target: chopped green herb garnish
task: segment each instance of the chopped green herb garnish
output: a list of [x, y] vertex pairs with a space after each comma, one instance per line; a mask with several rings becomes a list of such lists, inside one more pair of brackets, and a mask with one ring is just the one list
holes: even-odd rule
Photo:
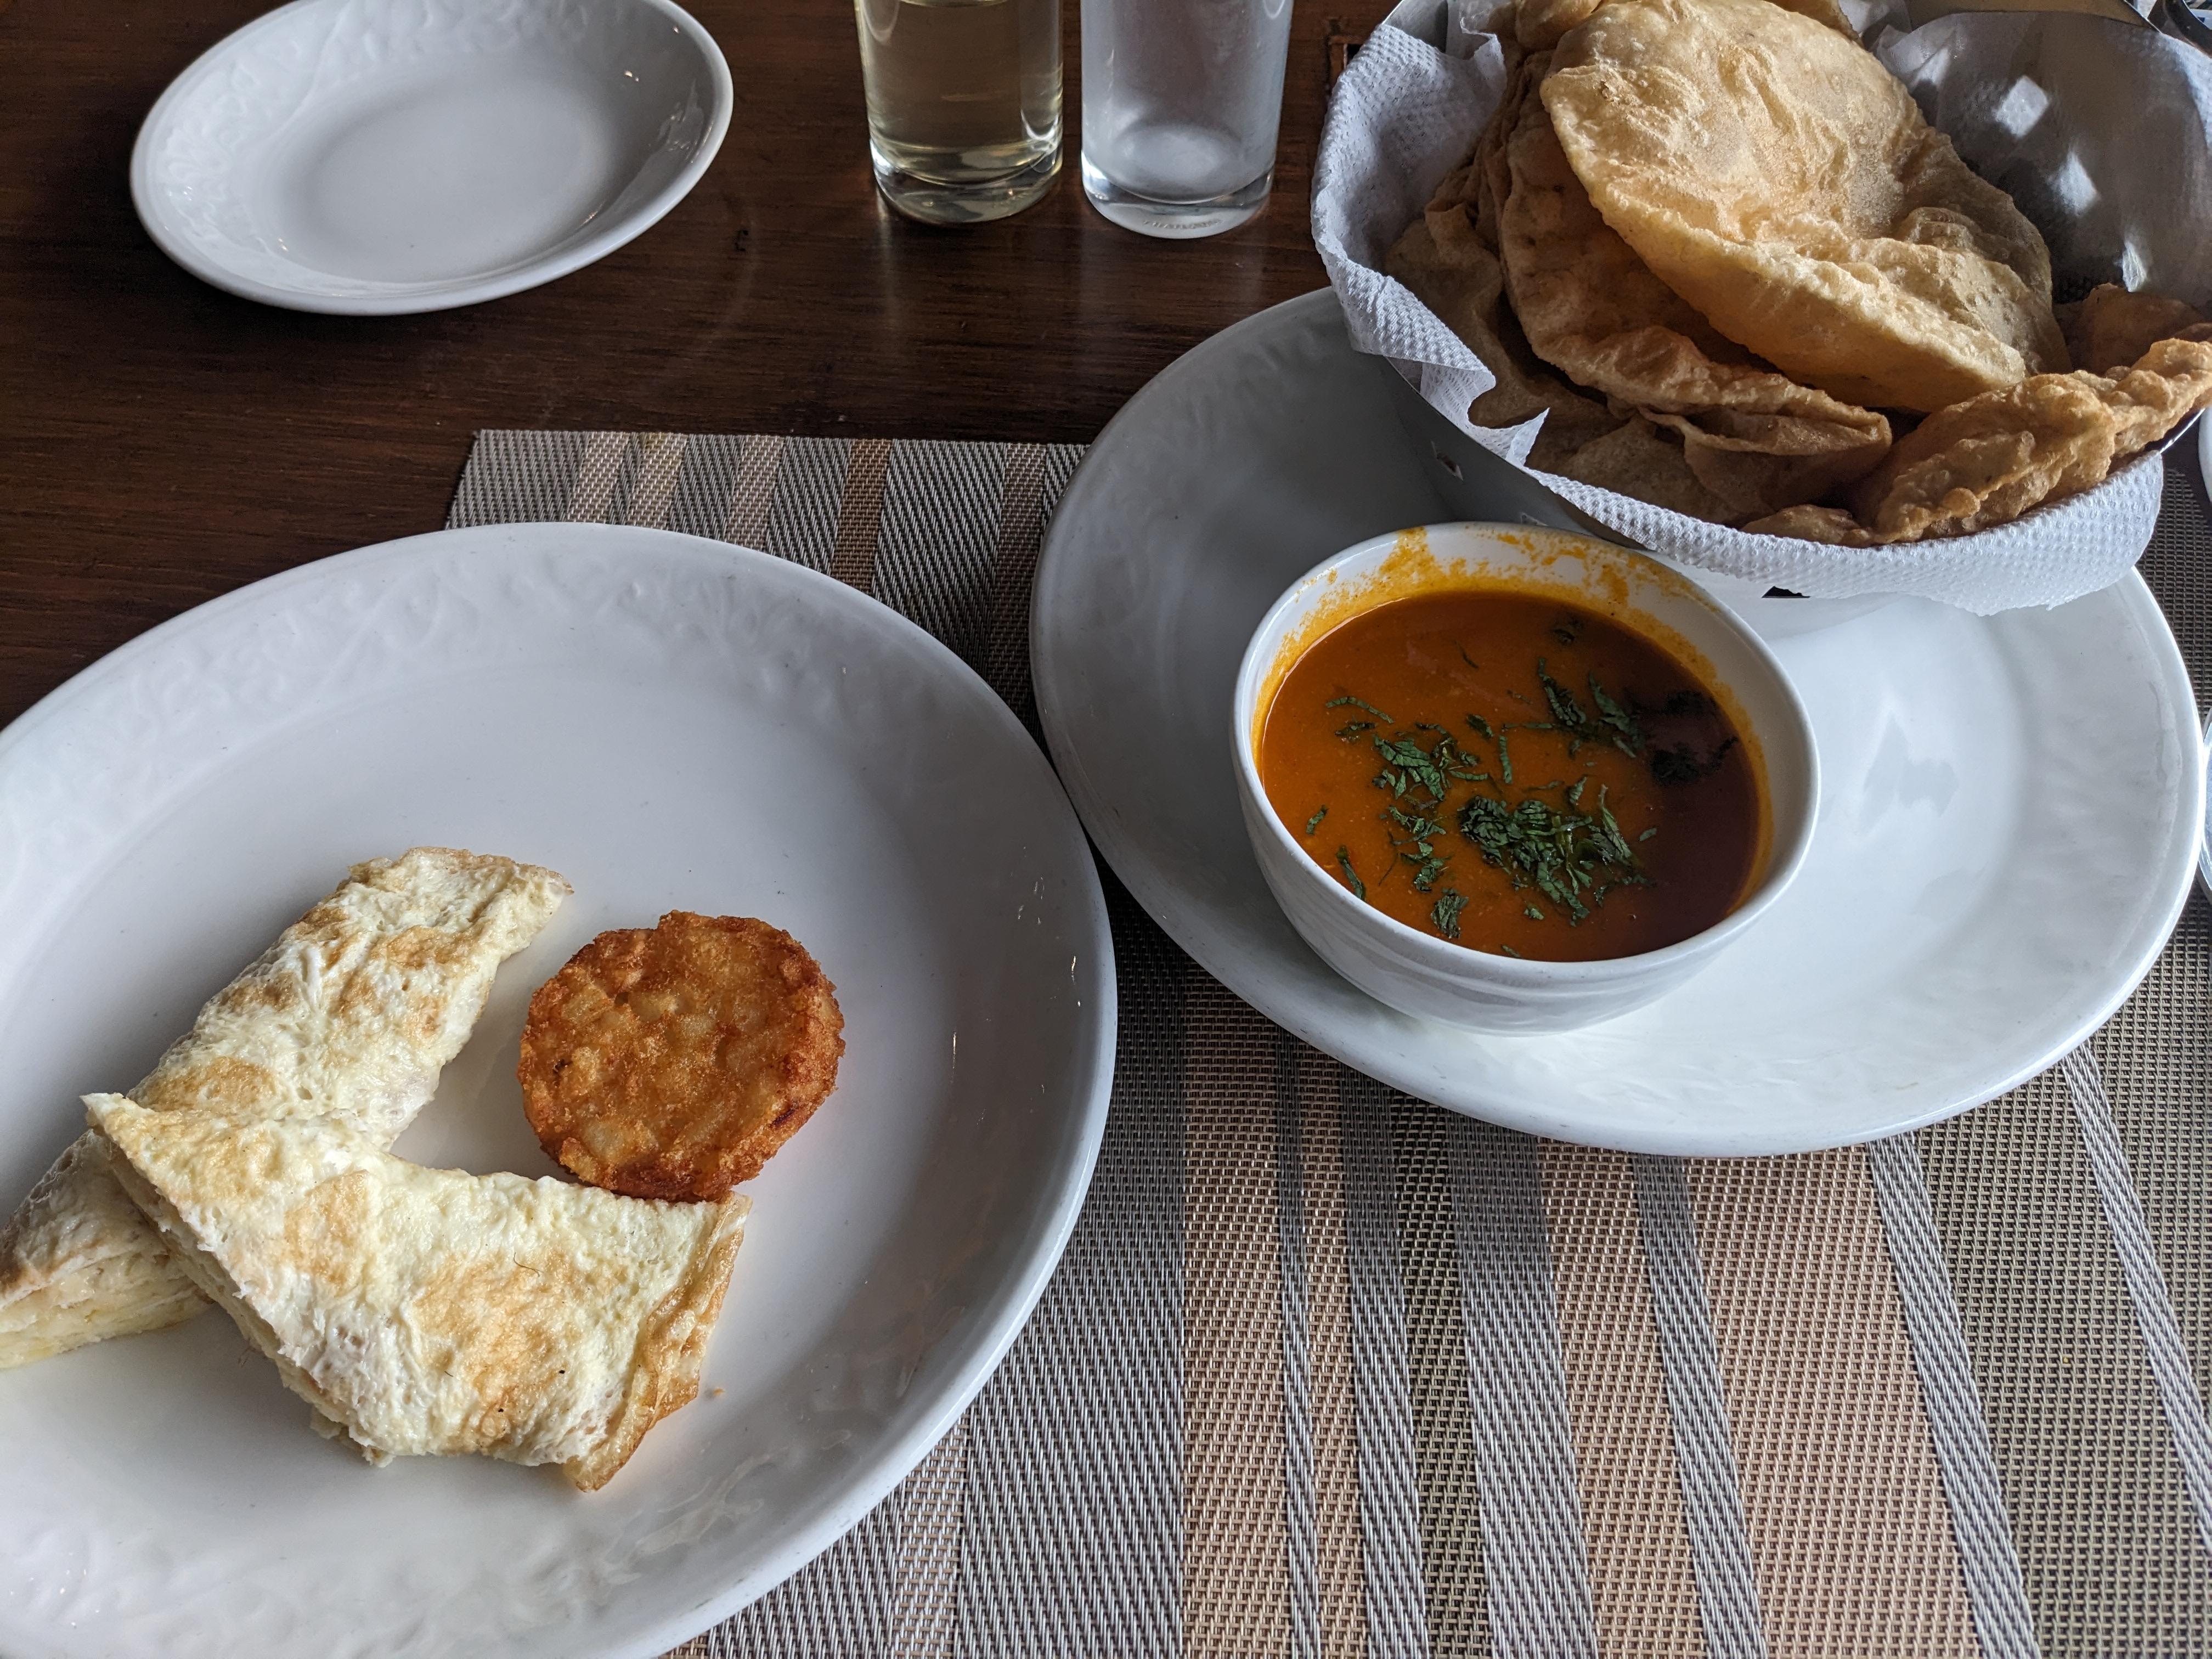
[[1447, 888], [1437, 900], [1431, 909], [1431, 918], [1439, 933], [1447, 939], [1456, 940], [1459, 937], [1459, 918], [1468, 900], [1454, 889]]
[[1537, 663], [1537, 676], [1554, 723], [1558, 726], [1577, 737], [1583, 735], [1591, 724], [1590, 717], [1580, 706], [1571, 693], [1551, 677], [1546, 660], [1540, 657]]
[[1632, 848], [1620, 835], [1601, 789], [1596, 817], [1573, 810], [1559, 811], [1533, 794], [1509, 808], [1504, 802], [1478, 794], [1462, 805], [1458, 821], [1462, 835], [1476, 846], [1486, 862], [1506, 872], [1516, 886], [1531, 886], [1567, 915], [1571, 924], [1588, 917], [1601, 876], [1609, 886], [1646, 883]]
[[1447, 790], [1443, 775], [1434, 757], [1411, 739], [1386, 738], [1378, 734], [1373, 739], [1374, 745], [1385, 762], [1386, 771], [1376, 780], [1379, 786], [1390, 788], [1397, 798], [1406, 796], [1413, 784], [1418, 783], [1437, 805], [1441, 803]]
[[[1671, 695], [1656, 712], [1676, 723], [1668, 732], [1679, 740], [1668, 747], [1651, 743], [1649, 763], [1654, 781], [1664, 784], [1692, 782], [1718, 770], [1737, 739], [1733, 732], [1720, 736], [1726, 730], [1711, 698], [1696, 690], [1683, 690]], [[1681, 730], [1685, 723], [1706, 729], [1705, 732]], [[1711, 738], [1720, 738], [1718, 744], [1709, 745]]]
[[1412, 848], [1399, 855], [1415, 868], [1413, 884], [1417, 891], [1427, 892], [1450, 860], [1436, 854], [1434, 842], [1449, 832], [1446, 825], [1418, 813], [1407, 813], [1390, 805], [1381, 815], [1406, 832], [1406, 840], [1391, 837], [1394, 847]]
[[[1592, 672], [1583, 675], [1587, 690], [1553, 676], [1547, 659], [1537, 656], [1534, 676], [1540, 702], [1508, 686], [1493, 688], [1523, 707], [1529, 718], [1497, 722], [1468, 713], [1458, 728], [1421, 718], [1406, 726], [1370, 702], [1347, 692], [1328, 700], [1326, 708], [1349, 710], [1334, 734], [1362, 753], [1371, 745], [1378, 765], [1371, 783], [1384, 793], [1376, 815], [1387, 830], [1388, 852], [1362, 844], [1379, 890], [1402, 862], [1413, 891], [1431, 897], [1430, 919], [1441, 936], [1457, 940], [1468, 897], [1448, 882], [1462, 839], [1523, 899], [1522, 915], [1537, 923], [1559, 916], [1571, 927], [1590, 918], [1614, 890], [1652, 884], [1636, 849], [1657, 833], [1650, 827], [1631, 838], [1613, 811], [1597, 763], [1577, 758], [1585, 745], [1607, 745], [1644, 764], [1656, 782], [1703, 775], [1718, 759], [1680, 744], [1671, 725], [1654, 727], [1673, 748], [1656, 749], [1643, 721], [1698, 712], [1699, 694], [1678, 693], [1660, 708], [1610, 692]], [[1566, 750], [1562, 778], [1541, 783], [1516, 781], [1511, 733], [1552, 733]], [[1335, 848], [1335, 866], [1345, 886], [1364, 902], [1370, 890], [1346, 842]], [[1568, 612], [1548, 628], [1560, 646], [1578, 646], [1586, 619]], [[1331, 811], [1322, 805], [1305, 823], [1304, 836], [1313, 839]], [[1494, 762], [1465, 745], [1476, 739], [1495, 745]], [[1462, 645], [1459, 654], [1471, 669], [1480, 666]], [[1639, 817], [1647, 812], [1638, 797], [1630, 796]]]
[[1413, 728], [1437, 732], [1433, 748], [1425, 749], [1411, 737], [1404, 734], [1389, 738], [1378, 734], [1371, 740], [1385, 767], [1373, 780], [1376, 787], [1389, 790], [1395, 799], [1404, 799], [1417, 787], [1427, 795], [1430, 810], [1442, 804], [1449, 787], [1448, 778], [1468, 781], [1483, 781], [1487, 775], [1468, 763], [1474, 758], [1462, 750], [1448, 731], [1429, 724]]
[[1612, 862], [1634, 869], [1637, 865], [1636, 855], [1622, 833], [1607, 802], [1607, 790], [1601, 786], [1598, 795], [1598, 814], [1613, 854]]
[[1347, 884], [1358, 898], [1364, 900], [1366, 896], [1366, 885], [1358, 876], [1351, 863], [1347, 848], [1340, 845], [1337, 851], [1337, 861]]
[[1643, 752], [1644, 740], [1641, 727], [1627, 708], [1607, 693], [1592, 673], [1588, 679], [1589, 688], [1604, 723], [1612, 732], [1611, 741], [1626, 754], [1634, 758]]
[[1729, 749], [1737, 741], [1732, 733], [1711, 756], [1701, 758], [1689, 749], [1652, 749], [1650, 758], [1650, 771], [1656, 781], [1665, 784], [1693, 782], [1719, 769]]
[[1499, 945], [1498, 949], [1499, 953], [1518, 959], [1522, 958], [1522, 954], [1509, 945]]
[[1407, 813], [1394, 806], [1387, 806], [1382, 815], [1407, 833], [1410, 842], [1425, 848], [1431, 840], [1446, 833], [1446, 826], [1419, 813]]
[[1474, 758], [1459, 747], [1454, 738], [1448, 733], [1439, 738], [1431, 757], [1435, 763], [1451, 775], [1464, 781], [1479, 781], [1487, 775], [1472, 769], [1471, 763]]
[[1586, 681], [1598, 714], [1593, 718], [1570, 690], [1550, 676], [1545, 659], [1538, 659], [1538, 678], [1553, 720], [1549, 726], [1527, 728], [1562, 730], [1569, 733], [1571, 757], [1585, 743], [1608, 742], [1632, 758], [1642, 755], [1645, 741], [1641, 727], [1631, 710], [1603, 688], [1592, 673]]

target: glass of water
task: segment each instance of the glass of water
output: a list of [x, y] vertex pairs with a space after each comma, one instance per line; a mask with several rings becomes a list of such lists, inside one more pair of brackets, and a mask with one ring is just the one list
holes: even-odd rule
[[901, 213], [934, 224], [967, 224], [1004, 217], [1032, 205], [1046, 193], [1060, 168], [1062, 102], [1058, 0], [855, 0], [874, 176], [880, 192]]
[[1102, 215], [1129, 228], [1166, 239], [1202, 237], [1241, 226], [1261, 210], [1272, 185], [1291, 14], [1291, 0], [1083, 0], [1082, 16], [1083, 119], [1081, 166], [1085, 193]]

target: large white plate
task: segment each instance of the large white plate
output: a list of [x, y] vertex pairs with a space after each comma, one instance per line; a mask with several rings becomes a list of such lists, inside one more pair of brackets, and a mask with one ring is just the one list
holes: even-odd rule
[[1274, 307], [1208, 341], [1161, 374], [1102, 434], [1058, 507], [1034, 594], [1033, 664], [1041, 717], [1064, 782], [1098, 847], [1139, 901], [1206, 970], [1296, 1035], [1397, 1088], [1485, 1119], [1570, 1140], [1675, 1154], [1780, 1153], [1863, 1140], [1933, 1121], [1986, 1100], [2049, 1065], [2104, 1019], [2148, 969], [2185, 901], [2204, 810], [2195, 709], [2177, 646], [2138, 577], [2060, 608], [1983, 618], [1916, 600], [1774, 646], [1806, 701], [1820, 744], [1824, 798], [1808, 862], [1791, 891], [1730, 951], [1690, 984], [1636, 1015], [1564, 1036], [1485, 1037], [1414, 1020], [1370, 1000], [1328, 969], [1291, 931], [1264, 884], [1238, 817], [1230, 755], [1232, 682], [1250, 630], [1279, 592], [1326, 555], [1385, 530], [1449, 518], [1394, 416], [1377, 362], [1350, 349], [1335, 301], [1325, 291]]
[[830, 579], [764, 556], [649, 530], [532, 525], [446, 532], [344, 555], [258, 584], [169, 623], [85, 672], [0, 736], [0, 1206], [11, 1206], [81, 1125], [80, 1091], [130, 1086], [205, 998], [356, 860], [427, 842], [506, 853], [561, 869], [577, 889], [545, 936], [503, 969], [485, 1019], [399, 1151], [420, 1161], [551, 1174], [523, 1119], [512, 1069], [528, 993], [592, 933], [678, 908], [763, 915], [805, 940], [837, 985], [849, 1040], [837, 1092], [763, 1174], [699, 1401], [662, 1424], [603, 1492], [578, 1495], [554, 1473], [473, 1459], [406, 1460], [374, 1470], [308, 1431], [305, 1408], [220, 1315], [0, 1374], [0, 1651], [11, 1656], [657, 1655], [773, 1585], [860, 1518], [923, 1455], [994, 1366], [1030, 1310], [1073, 1222], [1103, 1126], [1115, 1022], [1111, 949], [1095, 868], [1045, 759], [984, 684], [918, 628]]
[[701, 178], [726, 135], [733, 94], [727, 64], [707, 31], [670, 0], [295, 0], [228, 35], [181, 73], [149, 112], [133, 152], [131, 189], [141, 221], [163, 251], [201, 279], [244, 297], [298, 310], [367, 315], [423, 312], [474, 303], [544, 283], [598, 259], [655, 224]]

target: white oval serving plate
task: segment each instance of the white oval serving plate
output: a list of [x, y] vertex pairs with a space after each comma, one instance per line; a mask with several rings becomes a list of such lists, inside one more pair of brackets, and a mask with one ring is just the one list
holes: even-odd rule
[[231, 294], [293, 309], [362, 315], [417, 313], [476, 303], [546, 283], [599, 258], [653, 225], [689, 191], [716, 154], [729, 122], [733, 91], [726, 60], [702, 27], [669, 0], [295, 0], [228, 36], [181, 73], [153, 106], [138, 135], [131, 169], [133, 204], [155, 242], [186, 270]]
[[81, 1126], [80, 1091], [130, 1086], [207, 997], [358, 860], [428, 842], [507, 854], [560, 869], [576, 888], [544, 935], [503, 969], [478, 1030], [398, 1151], [420, 1163], [555, 1174], [525, 1121], [513, 1068], [529, 993], [589, 937], [679, 908], [763, 916], [801, 939], [836, 984], [848, 1042], [836, 1092], [748, 1190], [755, 1205], [698, 1400], [662, 1423], [604, 1492], [579, 1495], [552, 1472], [472, 1459], [406, 1459], [374, 1469], [308, 1431], [307, 1410], [220, 1313], [0, 1375], [0, 1651], [12, 1656], [657, 1656], [774, 1585], [863, 1516], [928, 1450], [994, 1369], [1029, 1314], [1074, 1221], [1104, 1125], [1115, 1019], [1110, 943], [1097, 874], [1043, 756], [986, 684], [921, 629], [836, 581], [766, 556], [651, 530], [543, 524], [447, 532], [337, 556], [262, 582], [174, 619], [88, 669], [0, 736], [0, 1185], [8, 1209]]
[[1805, 869], [1757, 930], [1705, 975], [1638, 1012], [1559, 1036], [1483, 1036], [1397, 1014], [1338, 977], [1297, 938], [1266, 887], [1240, 823], [1227, 731], [1243, 643], [1279, 592], [1325, 556], [1371, 535], [1448, 516], [1371, 362], [1350, 349], [1336, 301], [1325, 290], [1265, 311], [1206, 343], [1164, 371], [1101, 434], [1057, 509], [1035, 587], [1031, 649], [1040, 714], [1063, 781], [1097, 846], [1139, 902], [1207, 971], [1294, 1034], [1395, 1088], [1487, 1120], [1562, 1139], [1682, 1155], [1787, 1153], [1863, 1140], [1932, 1121], [1989, 1099], [2051, 1064], [2106, 1018], [2149, 968], [2185, 899], [2205, 813], [2197, 716], [2179, 648], [2139, 577], [2059, 608], [1983, 617], [1912, 599], [1773, 646], [1813, 718], [1824, 793]]

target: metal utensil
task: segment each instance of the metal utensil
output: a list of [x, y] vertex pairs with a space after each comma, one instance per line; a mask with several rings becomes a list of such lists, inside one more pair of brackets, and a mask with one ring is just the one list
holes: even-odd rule
[[1906, 0], [1906, 10], [1915, 28], [1948, 15], [1970, 11], [2051, 12], [2094, 15], [2155, 30], [2212, 56], [2212, 29], [2179, 0]]
[[2159, 27], [2161, 31], [2195, 46], [2212, 56], [2212, 27], [2182, 0], [2159, 0]]

